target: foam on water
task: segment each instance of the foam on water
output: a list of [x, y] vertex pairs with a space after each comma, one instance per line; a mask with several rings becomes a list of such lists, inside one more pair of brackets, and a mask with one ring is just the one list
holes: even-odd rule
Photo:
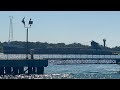
[[90, 72], [92, 71], [89, 72], [85, 71], [87, 72], [77, 73], [60, 73], [62, 74], [57, 73], [49, 74], [40, 75], [36, 74], [26, 75], [27, 74], [16, 75], [12, 76], [14, 75], [3, 75], [5, 76], [1, 75], [0, 78], [1, 79], [120, 79], [120, 72], [114, 72], [116, 71], [104, 74], [99, 72]]
[[22, 74], [20, 75], [14, 75], [16, 76], [10, 75], [3, 75], [5, 76], [1, 75], [0, 78], [1, 79], [69, 79], [73, 78], [69, 75], [71, 74], [49, 74], [39, 75], [35, 74], [29, 75]]

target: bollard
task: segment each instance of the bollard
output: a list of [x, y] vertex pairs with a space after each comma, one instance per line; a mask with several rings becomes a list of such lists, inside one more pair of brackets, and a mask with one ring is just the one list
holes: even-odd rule
[[31, 60], [32, 59], [34, 59], [33, 55], [34, 53], [34, 49], [30, 49]]

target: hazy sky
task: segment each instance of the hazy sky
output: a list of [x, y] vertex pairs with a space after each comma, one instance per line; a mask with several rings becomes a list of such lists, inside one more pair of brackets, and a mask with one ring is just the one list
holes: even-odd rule
[[87, 45], [90, 45], [90, 41], [93, 40], [101, 44], [103, 44], [103, 38], [106, 38], [106, 44], [109, 48], [110, 47], [120, 46], [120, 11], [0, 11], [0, 40], [1, 42], [8, 41], [9, 33], [9, 25], [10, 23], [9, 16], [13, 16], [13, 38], [14, 36], [13, 40], [22, 41], [26, 41], [26, 27], [25, 29], [22, 22], [21, 22], [23, 17], [25, 17], [26, 24], [28, 22], [30, 18], [33, 20], [33, 24], [31, 28], [29, 30], [29, 41], [36, 41], [52, 43], [57, 43], [62, 42], [68, 44], [76, 42], [79, 43]]

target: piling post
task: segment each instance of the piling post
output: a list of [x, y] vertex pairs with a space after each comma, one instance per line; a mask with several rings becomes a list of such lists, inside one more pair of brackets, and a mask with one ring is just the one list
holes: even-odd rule
[[5, 67], [5, 74], [6, 74], [10, 75], [11, 73], [11, 67]]
[[28, 74], [33, 74], [32, 69], [33, 68], [29, 66], [28, 69]]
[[37, 74], [44, 74], [44, 67], [37, 67]]
[[13, 74], [16, 75], [18, 74], [18, 69], [20, 68], [16, 67], [13, 67]]
[[0, 75], [4, 75], [4, 67], [0, 67]]
[[33, 70], [33, 74], [36, 74], [36, 67], [33, 67], [32, 72]]
[[24, 67], [19, 67], [18, 70], [19, 70], [19, 74], [24, 74]]

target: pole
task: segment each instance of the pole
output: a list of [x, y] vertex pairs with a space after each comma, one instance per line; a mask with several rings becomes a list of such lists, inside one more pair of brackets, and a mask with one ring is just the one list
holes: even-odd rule
[[33, 25], [33, 21], [31, 21], [31, 17], [29, 23], [30, 27], [25, 27], [25, 20], [24, 22], [25, 16], [22, 20], [22, 24], [23, 23], [25, 28], [27, 28], [27, 32], [26, 39], [26, 59], [28, 59], [28, 53], [29, 55], [28, 51], [29, 53], [28, 49], [29, 51], [28, 46], [28, 28], [32, 27], [31, 26], [32, 23]]
[[27, 41], [26, 46], [27, 47], [26, 54], [26, 59], [28, 59], [28, 26], [27, 28], [27, 32], [26, 43]]

